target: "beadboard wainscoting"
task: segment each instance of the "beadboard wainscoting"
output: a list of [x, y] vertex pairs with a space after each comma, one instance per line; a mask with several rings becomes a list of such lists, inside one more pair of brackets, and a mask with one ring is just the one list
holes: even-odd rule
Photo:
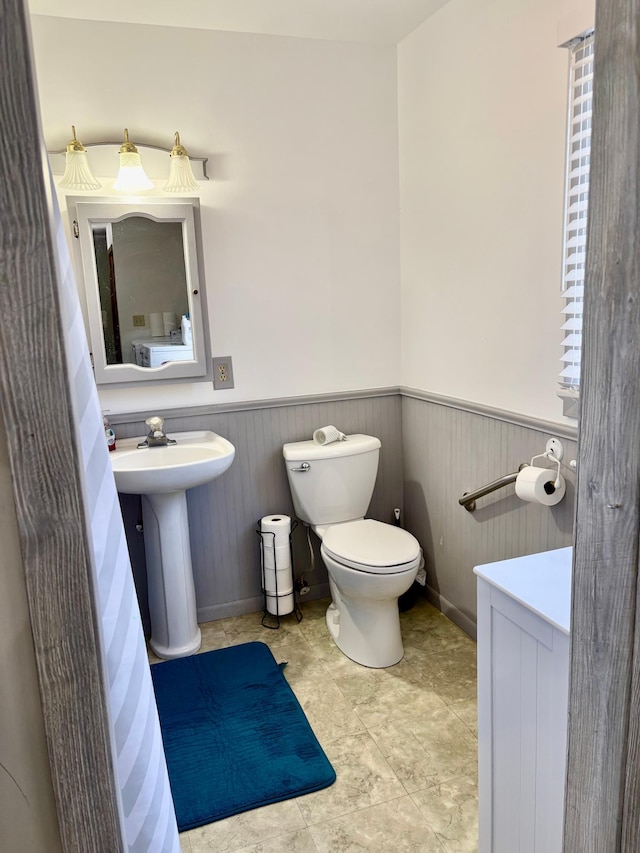
[[[418, 538], [425, 552], [428, 597], [472, 637], [476, 631], [476, 602], [475, 565], [571, 545], [574, 505], [574, 474], [567, 463], [577, 455], [573, 429], [408, 389], [393, 388], [343, 394], [158, 412], [164, 416], [167, 435], [184, 430], [210, 429], [231, 440], [237, 451], [232, 467], [219, 479], [187, 492], [194, 575], [199, 622], [258, 611], [262, 606], [257, 523], [262, 516], [275, 513], [294, 515], [282, 454], [283, 443], [311, 438], [314, 428], [332, 423], [345, 432], [378, 435], [382, 443], [379, 472], [368, 516], [391, 523], [395, 507], [401, 508], [403, 525]], [[512, 484], [481, 499], [472, 514], [457, 503], [460, 496], [514, 470], [544, 450], [548, 437], [560, 437], [566, 449], [562, 472], [567, 482], [566, 496], [557, 507], [548, 508], [518, 500]], [[143, 536], [135, 529], [140, 520], [140, 498], [121, 494], [121, 503], [144, 624], [149, 630]], [[301, 524], [293, 533], [294, 572], [310, 584], [309, 600], [329, 595], [326, 571], [320, 558], [317, 538], [312, 535], [315, 569], [310, 573], [311, 558], [305, 529]], [[145, 436], [147, 412], [109, 417], [118, 437]]]
[[[431, 396], [403, 391], [402, 410], [405, 526], [418, 538], [425, 552], [428, 594], [432, 601], [463, 629], [475, 637], [476, 621], [476, 580], [472, 569], [477, 565], [571, 545], [574, 513], [575, 475], [567, 464], [576, 457], [575, 429], [534, 420], [478, 407]], [[567, 483], [566, 496], [557, 506], [550, 507], [524, 502], [515, 495], [514, 484], [504, 487], [478, 500], [476, 511], [470, 512], [458, 504], [460, 496], [517, 470], [520, 464], [543, 452], [549, 437], [560, 437], [565, 451], [561, 472]], [[547, 465], [542, 459], [535, 464]]]
[[[152, 413], [164, 416], [167, 435], [180, 431], [208, 429], [220, 434], [232, 442], [236, 449], [235, 461], [224, 475], [210, 483], [187, 492], [194, 577], [199, 622], [257, 611], [263, 607], [260, 571], [259, 540], [255, 531], [260, 517], [276, 513], [294, 514], [282, 453], [283, 443], [310, 439], [315, 428], [334, 423], [344, 433], [368, 433], [379, 437], [382, 443], [378, 475], [369, 515], [379, 520], [392, 521], [394, 507], [403, 507], [401, 399], [397, 388], [322, 398], [299, 398], [295, 401], [273, 401], [177, 411], [150, 412], [123, 416], [108, 414], [118, 438], [145, 436], [148, 430], [143, 421]], [[143, 535], [136, 530], [140, 512], [140, 500], [138, 496], [120, 495], [133, 569], [145, 628], [149, 627], [146, 588], [146, 574]], [[311, 587], [308, 599], [327, 596], [329, 592], [327, 576], [314, 540], [315, 570], [309, 574], [311, 560], [305, 530], [300, 523], [293, 536], [293, 560], [296, 577], [302, 574]]]

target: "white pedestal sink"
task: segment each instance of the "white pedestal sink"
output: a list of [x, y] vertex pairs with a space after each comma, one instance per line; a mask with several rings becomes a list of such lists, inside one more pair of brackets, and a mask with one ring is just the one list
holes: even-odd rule
[[229, 441], [210, 431], [194, 431], [170, 434], [177, 444], [165, 446], [137, 448], [140, 438], [119, 440], [117, 450], [109, 453], [119, 493], [142, 494], [142, 503], [148, 586], [148, 595], [152, 634], [150, 641], [151, 648], [160, 657], [168, 659], [190, 655], [200, 648], [201, 640], [198, 624], [191, 558], [186, 496], [186, 490], [213, 480], [229, 468], [234, 458], [235, 448]]

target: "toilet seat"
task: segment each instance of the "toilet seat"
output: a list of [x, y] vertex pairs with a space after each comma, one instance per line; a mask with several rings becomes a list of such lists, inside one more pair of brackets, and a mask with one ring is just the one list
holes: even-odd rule
[[420, 558], [420, 547], [418, 541], [409, 533], [401, 528], [371, 519], [362, 519], [330, 526], [324, 535], [321, 546], [332, 559], [348, 567], [368, 573], [381, 574], [389, 574], [407, 571], [414, 568]]

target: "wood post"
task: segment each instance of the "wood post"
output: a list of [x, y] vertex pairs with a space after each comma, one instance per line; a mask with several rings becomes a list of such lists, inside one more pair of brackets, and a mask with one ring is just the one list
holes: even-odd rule
[[569, 735], [564, 844], [564, 853], [636, 853], [640, 848], [640, 813], [638, 809], [640, 773], [640, 613], [638, 607], [638, 581], [640, 478], [640, 77], [639, 53], [640, 5], [636, 0], [598, 0], [596, 14], [595, 76], [584, 322], [584, 337], [573, 585]]
[[63, 850], [118, 853], [124, 850], [111, 748], [90, 554], [64, 349], [64, 335], [58, 293], [48, 181], [45, 171], [25, 0], [0, 0], [0, 50], [4, 70], [0, 77], [0, 303], [0, 397], [6, 429], [47, 743]]

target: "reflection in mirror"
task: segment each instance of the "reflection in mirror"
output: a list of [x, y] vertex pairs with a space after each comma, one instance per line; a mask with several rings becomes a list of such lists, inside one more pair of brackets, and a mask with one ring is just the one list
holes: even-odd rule
[[86, 295], [88, 329], [97, 384], [185, 379], [210, 376], [203, 324], [195, 215], [198, 211], [198, 200], [184, 199], [180, 203], [145, 200], [139, 204], [94, 197], [90, 200], [68, 198], [69, 211], [79, 240]]
[[136, 363], [145, 367], [139, 347], [145, 346], [144, 339], [151, 339], [150, 346], [166, 343], [173, 348], [168, 352], [176, 357], [166, 361], [193, 357], [192, 347], [182, 340], [180, 319], [189, 313], [184, 251], [181, 224], [176, 222], [158, 222], [143, 216], [131, 216], [119, 222], [93, 222], [92, 227], [106, 358], [107, 364]]

